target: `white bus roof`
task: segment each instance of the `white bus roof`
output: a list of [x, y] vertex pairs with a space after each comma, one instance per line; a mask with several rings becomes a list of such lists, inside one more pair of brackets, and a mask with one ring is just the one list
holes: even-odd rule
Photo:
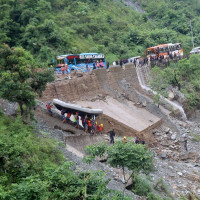
[[81, 55], [104, 55], [100, 53], [80, 53], [82, 54], [78, 54]]
[[178, 45], [182, 44], [180, 43], [168, 43], [169, 46]]
[[94, 53], [81, 53], [83, 54], [79, 54], [81, 60], [82, 59], [103, 59], [104, 58], [104, 54]]
[[138, 56], [129, 58], [129, 59], [133, 59], [132, 60], [140, 58], [142, 56]]

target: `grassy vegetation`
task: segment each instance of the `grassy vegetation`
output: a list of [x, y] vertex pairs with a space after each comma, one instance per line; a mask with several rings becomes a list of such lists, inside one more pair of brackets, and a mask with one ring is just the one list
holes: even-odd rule
[[192, 134], [192, 140], [196, 142], [200, 142], [200, 135], [196, 134]]

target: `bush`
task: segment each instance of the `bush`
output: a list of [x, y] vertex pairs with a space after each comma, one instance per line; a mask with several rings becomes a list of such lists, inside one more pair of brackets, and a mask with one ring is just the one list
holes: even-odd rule
[[140, 196], [146, 196], [150, 193], [152, 192], [152, 188], [150, 184], [147, 180], [142, 178], [143, 177], [137, 176], [136, 175], [133, 179], [133, 189], [132, 191], [136, 194]]
[[161, 200], [161, 198], [157, 195], [151, 192], [151, 193], [148, 194], [147, 197], [148, 200]]

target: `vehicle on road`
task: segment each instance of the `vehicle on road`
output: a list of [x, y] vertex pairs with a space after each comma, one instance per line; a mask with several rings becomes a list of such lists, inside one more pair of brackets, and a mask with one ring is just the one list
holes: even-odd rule
[[[95, 66], [101, 68], [106, 68], [106, 61], [104, 55], [105, 54], [93, 53], [80, 53], [82, 54], [77, 54], [61, 55], [56, 57], [56, 71], [57, 73], [61, 73], [61, 67], [67, 65], [68, 69], [68, 73], [72, 72], [70, 71], [73, 70], [77, 70], [83, 72], [91, 71], [92, 70], [94, 66], [93, 64], [95, 63]], [[86, 65], [88, 65], [88, 70], [85, 68], [87, 68]], [[98, 63], [100, 64], [97, 64]]]
[[190, 52], [190, 54], [200, 54], [200, 47], [195, 47], [197, 48], [193, 48]]
[[147, 58], [151, 57], [155, 58], [157, 57], [164, 56], [164, 58], [168, 58], [170, 53], [171, 53], [173, 56], [175, 52], [176, 56], [183, 56], [183, 49], [181, 43], [169, 43], [167, 44], [163, 44], [147, 48], [146, 54]]

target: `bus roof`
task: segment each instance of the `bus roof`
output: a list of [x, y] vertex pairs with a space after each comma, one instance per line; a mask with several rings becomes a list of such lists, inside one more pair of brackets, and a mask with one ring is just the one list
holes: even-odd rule
[[80, 56], [81, 59], [86, 58], [104, 58], [104, 54], [96, 53], [83, 53], [79, 54], [72, 54], [60, 55], [56, 57], [57, 60], [61, 60], [67, 57], [72, 56]]
[[169, 46], [180, 45], [182, 43], [168, 43], [166, 44], [162, 44], [155, 46], [147, 48], [148, 49], [153, 49], [159, 47]]
[[67, 57], [72, 56], [78, 56], [80, 54], [68, 54], [66, 55], [60, 55], [56, 57], [57, 60], [61, 60]]
[[79, 54], [81, 60], [82, 59], [103, 59], [104, 58], [104, 54], [94, 53], [81, 53], [83, 54]]
[[79, 55], [102, 55], [104, 54], [94, 53], [82, 53]]

